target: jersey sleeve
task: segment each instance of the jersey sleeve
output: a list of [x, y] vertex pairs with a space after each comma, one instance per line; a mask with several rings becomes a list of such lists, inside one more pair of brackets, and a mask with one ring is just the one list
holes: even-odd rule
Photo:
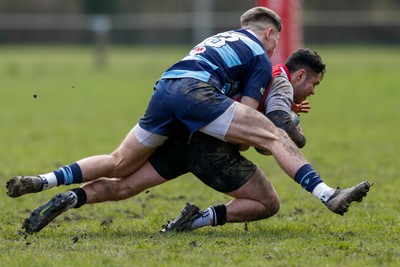
[[306, 143], [306, 139], [305, 137], [299, 130], [291, 119], [290, 115], [283, 111], [277, 110], [276, 110], [269, 113], [268, 113], [267, 117], [279, 128], [283, 129], [289, 136], [296, 145], [300, 148], [304, 147]]
[[268, 94], [265, 104], [266, 105], [265, 109], [267, 117], [279, 128], [283, 129], [300, 149], [305, 145], [306, 141], [305, 136], [299, 131], [294, 123], [291, 119], [291, 109], [293, 101], [293, 88], [291, 84], [288, 79], [283, 76], [279, 75], [274, 78], [274, 79]]
[[263, 55], [255, 58], [255, 67], [250, 73], [248, 77], [244, 82], [242, 96], [247, 96], [255, 99], [260, 102], [262, 97], [266, 90], [272, 79], [272, 66], [270, 61], [267, 55]]
[[282, 76], [275, 77], [269, 90], [267, 98], [265, 102], [265, 109], [266, 115], [271, 112], [279, 110], [285, 112], [290, 115], [292, 105], [293, 101], [293, 88], [291, 84], [287, 79]]

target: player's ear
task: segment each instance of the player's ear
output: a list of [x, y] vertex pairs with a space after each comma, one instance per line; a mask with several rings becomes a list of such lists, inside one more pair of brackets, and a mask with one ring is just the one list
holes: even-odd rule
[[271, 27], [267, 28], [267, 29], [265, 33], [265, 37], [268, 39], [271, 38], [272, 34], [274, 33], [274, 29]]
[[296, 75], [300, 81], [303, 77], [307, 76], [306, 75], [306, 70], [304, 69], [300, 69], [297, 71], [297, 75]]

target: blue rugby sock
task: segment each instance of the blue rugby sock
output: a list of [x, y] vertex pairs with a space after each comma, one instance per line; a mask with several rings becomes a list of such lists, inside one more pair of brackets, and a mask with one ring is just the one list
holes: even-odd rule
[[297, 171], [295, 175], [294, 180], [298, 183], [305, 189], [311, 193], [312, 193], [315, 187], [319, 184], [323, 182], [320, 178], [319, 174], [312, 168], [310, 164], [305, 164]]
[[83, 178], [81, 170], [78, 164], [76, 163], [72, 163], [74, 164], [64, 166], [53, 172], [56, 177], [57, 181], [57, 186], [60, 185], [64, 184], [65, 185], [81, 183]]

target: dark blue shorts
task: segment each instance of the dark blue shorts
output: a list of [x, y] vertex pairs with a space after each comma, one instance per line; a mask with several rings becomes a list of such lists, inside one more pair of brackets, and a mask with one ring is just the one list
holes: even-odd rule
[[139, 124], [142, 128], [150, 132], [165, 136], [170, 136], [179, 123], [179, 120], [182, 123], [193, 133], [211, 122], [224, 113], [234, 101], [230, 98], [223, 94], [216, 88], [208, 84], [198, 80], [190, 78], [183, 78], [181, 79], [162, 79], [157, 82], [155, 86], [155, 90], [151, 98], [147, 109], [143, 117], [140, 119]]
[[257, 167], [250, 161], [241, 155], [236, 145], [219, 140], [200, 132], [196, 132], [190, 139], [188, 137], [189, 133], [183, 135], [184, 129], [166, 140], [164, 144], [155, 151], [148, 160], [161, 177], [171, 180], [183, 174], [190, 172], [192, 173], [205, 184], [214, 189], [220, 192], [227, 193], [238, 189], [248, 181], [254, 174]]

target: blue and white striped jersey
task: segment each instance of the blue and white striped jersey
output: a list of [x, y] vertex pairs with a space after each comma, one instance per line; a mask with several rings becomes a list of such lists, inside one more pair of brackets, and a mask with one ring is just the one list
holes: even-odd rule
[[260, 101], [272, 78], [272, 67], [270, 59], [261, 42], [249, 31], [242, 29], [217, 34], [208, 38], [196, 46], [180, 61], [172, 66], [162, 75], [161, 79], [190, 78], [194, 78], [210, 84], [227, 96], [232, 96], [239, 92], [243, 96], [248, 96]]

